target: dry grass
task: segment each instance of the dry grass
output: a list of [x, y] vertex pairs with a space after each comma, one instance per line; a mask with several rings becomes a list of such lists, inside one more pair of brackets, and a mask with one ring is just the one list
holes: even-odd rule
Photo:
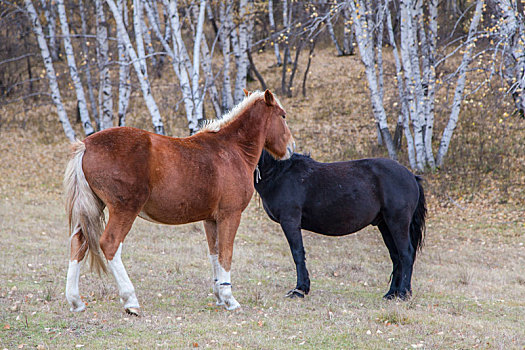
[[[370, 227], [355, 235], [339, 238], [329, 238], [306, 232], [304, 237], [312, 283], [312, 293], [304, 300], [288, 300], [282, 296], [295, 285], [295, 272], [290, 252], [279, 226], [269, 221], [255, 196], [245, 213], [236, 239], [233, 266], [234, 294], [243, 307], [240, 311], [228, 312], [214, 306], [204, 232], [200, 223], [173, 227], [151, 224], [139, 219], [126, 239], [123, 260], [135, 285], [145, 315], [139, 319], [123, 314], [114, 280], [108, 276], [100, 278], [84, 270], [80, 282], [81, 293], [88, 304], [87, 312], [70, 314], [64, 294], [67, 265], [66, 226], [61, 190], [61, 179], [67, 156], [67, 145], [61, 132], [51, 106], [23, 111], [22, 105], [3, 110], [4, 123], [0, 131], [0, 262], [0, 347], [5, 348], [185, 348], [189, 347], [283, 349], [302, 347], [314, 349], [353, 348], [444, 348], [524, 348], [525, 333], [523, 329], [525, 284], [523, 273], [525, 265], [524, 173], [523, 126], [514, 119], [484, 114], [474, 100], [472, 107], [464, 111], [446, 168], [427, 178], [429, 214], [426, 244], [416, 263], [413, 283], [414, 297], [408, 302], [388, 302], [380, 299], [387, 289], [391, 267], [386, 248], [377, 229]], [[356, 57], [334, 58], [329, 51], [321, 51], [315, 59], [307, 98], [281, 99], [289, 114], [288, 121], [301, 152], [310, 152], [316, 158], [327, 161], [385, 154], [374, 145], [375, 131], [371, 122], [362, 69]], [[136, 97], [129, 120], [131, 125], [149, 128], [146, 113]], [[183, 118], [166, 118], [169, 132], [178, 137], [186, 134]], [[279, 81], [276, 69], [260, 66], [274, 91]], [[495, 143], [481, 147], [476, 135], [490, 135]], [[478, 155], [468, 164], [469, 155]]]

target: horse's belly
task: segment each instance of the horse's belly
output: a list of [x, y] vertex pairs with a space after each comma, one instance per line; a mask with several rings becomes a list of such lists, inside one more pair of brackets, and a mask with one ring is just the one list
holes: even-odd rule
[[347, 235], [356, 232], [373, 223], [374, 219], [378, 216], [379, 209], [374, 208], [370, 208], [367, 210], [359, 210], [355, 208], [344, 208], [344, 206], [333, 207], [331, 211], [326, 208], [318, 208], [318, 210], [304, 210], [301, 222], [301, 228], [314, 232], [326, 235], [337, 236]]
[[184, 224], [208, 219], [213, 217], [215, 210], [215, 201], [212, 199], [205, 199], [196, 196], [195, 198], [166, 200], [157, 198], [150, 198], [139, 214], [139, 217], [152, 222], [174, 225], [180, 224]]

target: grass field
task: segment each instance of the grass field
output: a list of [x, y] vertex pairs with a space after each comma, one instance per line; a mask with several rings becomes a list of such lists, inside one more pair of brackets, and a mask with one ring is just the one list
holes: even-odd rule
[[[79, 289], [89, 307], [81, 314], [71, 314], [64, 295], [68, 256], [65, 215], [61, 190], [62, 176], [68, 153], [67, 143], [58, 126], [51, 106], [23, 112], [10, 107], [10, 119], [0, 129], [0, 348], [14, 349], [21, 348], [55, 349], [60, 348], [160, 348], [339, 349], [412, 349], [525, 349], [525, 231], [523, 127], [510, 120], [498, 121], [498, 115], [484, 119], [475, 109], [463, 115], [458, 131], [464, 131], [451, 146], [450, 166], [428, 177], [426, 187], [429, 211], [425, 247], [416, 262], [413, 280], [414, 295], [409, 302], [385, 301], [380, 297], [388, 290], [391, 265], [387, 250], [377, 229], [370, 227], [354, 235], [338, 238], [328, 238], [305, 231], [304, 238], [312, 284], [310, 295], [303, 300], [289, 300], [282, 296], [295, 285], [295, 270], [286, 240], [279, 227], [267, 218], [256, 195], [245, 212], [236, 238], [232, 271], [233, 293], [243, 308], [232, 313], [216, 307], [211, 292], [211, 273], [202, 223], [174, 227], [151, 224], [138, 218], [124, 245], [123, 261], [135, 286], [143, 313], [141, 318], [127, 316], [119, 302], [116, 286], [111, 276], [99, 277], [83, 268]], [[362, 71], [356, 57], [334, 59], [323, 51], [313, 69], [308, 98], [281, 99], [289, 114], [288, 120], [301, 152], [310, 152], [314, 157], [325, 161], [384, 155], [374, 144], [374, 127], [371, 122], [366, 90], [362, 90]], [[141, 106], [133, 107], [129, 120], [132, 125], [148, 128], [147, 117], [140, 117]], [[183, 118], [166, 121], [171, 135], [185, 135]], [[475, 136], [484, 132], [494, 136], [496, 146], [480, 148]], [[347, 77], [352, 96], [331, 84], [338, 76]], [[279, 80], [268, 67], [262, 72]], [[480, 153], [472, 163], [462, 161]]]

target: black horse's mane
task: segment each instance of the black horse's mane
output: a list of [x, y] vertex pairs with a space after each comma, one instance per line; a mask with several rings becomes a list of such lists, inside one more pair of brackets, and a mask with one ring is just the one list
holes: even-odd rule
[[300, 163], [305, 164], [314, 161], [311, 157], [309, 152], [308, 154], [293, 153], [289, 159], [285, 160], [279, 160], [275, 159], [272, 155], [265, 150], [262, 151], [261, 157], [259, 161], [259, 174], [263, 177], [263, 181], [270, 181], [280, 174], [288, 170], [292, 165]]

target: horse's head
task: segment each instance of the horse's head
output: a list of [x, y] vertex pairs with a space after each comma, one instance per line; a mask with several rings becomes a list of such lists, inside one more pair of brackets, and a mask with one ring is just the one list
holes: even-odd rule
[[[279, 101], [274, 96], [269, 90], [265, 90], [262, 101], [264, 102], [262, 108], [266, 118], [266, 131], [264, 147], [273, 157], [280, 160], [284, 160], [289, 158], [292, 156], [295, 146], [294, 140], [285, 120], [286, 113]], [[250, 95], [249, 91], [244, 90], [246, 95]]]

